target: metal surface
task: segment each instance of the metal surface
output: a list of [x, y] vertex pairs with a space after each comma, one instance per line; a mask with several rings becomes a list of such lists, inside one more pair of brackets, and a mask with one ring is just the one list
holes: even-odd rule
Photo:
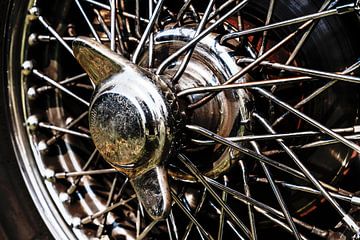
[[[337, 0], [316, 4], [312, 1], [242, 1], [238, 0], [214, 1], [204, 4], [194, 1], [101, 0], [53, 1], [36, 0], [23, 9], [14, 26], [18, 26], [9, 40], [8, 79], [9, 112], [11, 116], [10, 129], [21, 170], [37, 207], [54, 236], [60, 239], [80, 238], [123, 239], [262, 239], [270, 233], [280, 239], [296, 238], [303, 239], [345, 237], [345, 232], [333, 227], [339, 220], [350, 237], [358, 233], [357, 218], [347, 207], [359, 205], [359, 196], [349, 190], [358, 189], [357, 182], [346, 179], [356, 170], [358, 142], [358, 69], [360, 61], [353, 59], [339, 13], [347, 13], [344, 19], [351, 16], [358, 5], [337, 5]], [[276, 132], [266, 133], [257, 119], [260, 114]], [[249, 143], [255, 140], [254, 151], [249, 149]], [[289, 25], [306, 22], [298, 28]], [[221, 38], [234, 37], [221, 44]], [[311, 130], [305, 121], [319, 129]], [[322, 195], [333, 204], [323, 202]], [[352, 184], [343, 184], [343, 177]], [[334, 21], [329, 15], [338, 15]], [[318, 50], [323, 56], [316, 58]], [[290, 161], [294, 159], [299, 168]], [[319, 63], [312, 61], [313, 56]]]
[[167, 85], [157, 77], [134, 65], [123, 57], [114, 53], [109, 49], [90, 39], [80, 38], [73, 41], [73, 48], [75, 57], [91, 77], [97, 86], [93, 96], [89, 111], [89, 123], [91, 135], [96, 147], [104, 158], [119, 171], [128, 175], [136, 193], [149, 215], [156, 219], [161, 219], [167, 216], [170, 209], [171, 198], [167, 181], [167, 173], [163, 168], [158, 166], [164, 164], [171, 155], [174, 145], [173, 140], [175, 132], [174, 125], [174, 117], [170, 111], [171, 107], [162, 91], [170, 94], [170, 89], [164, 90]]

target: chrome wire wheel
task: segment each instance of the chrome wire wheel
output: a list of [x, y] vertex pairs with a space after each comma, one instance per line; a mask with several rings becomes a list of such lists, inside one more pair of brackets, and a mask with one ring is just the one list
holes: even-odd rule
[[358, 22], [359, 2], [276, 0], [261, 1], [235, 0], [214, 1], [77, 0], [15, 2], [15, 10], [8, 20], [16, 27], [9, 36], [7, 66], [8, 71], [7, 94], [13, 144], [24, 179], [37, 208], [54, 237], [61, 239], [266, 239], [270, 234], [278, 239], [360, 239], [358, 206], [360, 206], [358, 172], [360, 147], [358, 143], [359, 81], [359, 46], [354, 32], [360, 28]]

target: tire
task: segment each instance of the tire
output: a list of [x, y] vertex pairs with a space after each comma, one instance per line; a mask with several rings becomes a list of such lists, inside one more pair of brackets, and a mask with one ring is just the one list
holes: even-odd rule
[[[134, 219], [145, 210], [137, 203], [143, 200], [131, 200], [128, 206], [109, 213], [114, 222], [108, 223], [108, 214], [102, 219], [84, 221], [87, 212], [89, 216], [106, 207], [106, 201], [113, 184], [115, 189], [129, 197], [140, 193], [128, 186], [120, 187], [117, 181], [128, 181], [126, 176], [117, 173], [113, 180], [112, 172], [98, 176], [91, 176], [77, 182], [75, 193], [66, 193], [79, 178], [66, 176], [67, 172], [80, 171], [86, 160], [95, 156], [90, 149], [97, 147], [101, 151], [97, 142], [64, 134], [56, 138], [54, 145], [47, 144], [44, 152], [40, 148], [40, 141], [57, 135], [59, 130], [31, 125], [29, 117], [41, 115], [51, 126], [58, 124], [64, 127], [71, 117], [79, 115], [85, 108], [72, 103], [67, 96], [51, 87], [35, 100], [29, 98], [29, 88], [43, 86], [32, 73], [25, 73], [23, 62], [34, 59], [34, 69], [41, 69], [40, 74], [49, 75], [58, 81], [79, 73], [82, 68], [59, 43], [51, 44], [37, 42], [30, 46], [29, 33], [38, 32], [45, 35], [46, 30], [38, 21], [36, 13], [29, 21], [30, 1], [16, 0], [6, 1], [0, 0], [0, 13], [6, 21], [0, 23], [0, 31], [3, 37], [0, 41], [1, 52], [0, 67], [1, 78], [0, 115], [0, 234], [0, 239], [83, 239], [102, 236], [111, 239], [134, 239], [138, 230]], [[184, 125], [199, 125], [221, 135], [240, 137], [247, 134], [264, 135], [264, 130], [251, 114], [255, 112], [272, 122], [285, 111], [258, 92], [251, 90], [233, 90], [234, 98], [220, 94], [215, 103], [193, 111], [184, 110], [185, 116], [175, 128], [174, 135], [186, 148], [170, 145], [171, 151], [180, 152], [189, 158], [202, 175], [215, 179], [220, 185], [224, 175], [230, 176], [230, 186], [240, 192], [242, 184], [238, 177], [242, 165], [233, 167], [234, 162], [249, 159], [244, 155], [225, 146], [199, 146], [190, 142], [190, 138], [201, 141], [206, 140], [203, 136], [185, 129]], [[352, 14], [321, 20], [292, 63], [296, 65], [327, 72], [341, 72], [353, 63], [360, 56], [359, 37], [355, 32], [360, 30], [358, 15]], [[316, 179], [350, 191], [338, 194], [355, 194], [360, 187], [356, 181], [358, 156], [351, 149], [339, 143], [333, 145], [302, 151], [299, 155]], [[325, 231], [315, 234], [299, 223], [300, 234], [310, 238], [321, 239], [350, 238], [353, 234], [346, 224], [337, 224], [342, 221], [330, 204], [323, 203], [323, 198], [315, 198], [300, 192], [281, 189], [286, 206], [291, 216]], [[360, 105], [359, 86], [341, 82], [311, 103], [300, 109], [301, 113], [308, 115], [330, 128], [344, 128], [358, 124]], [[198, 23], [196, 14], [189, 11], [179, 28], [185, 32], [167, 30], [172, 27], [172, 12], [180, 8], [180, 3], [174, 2], [161, 12], [162, 21], [157, 27], [163, 31], [153, 32], [159, 48], [155, 48], [156, 57], [153, 64], [155, 70], [167, 56], [186, 44]], [[56, 30], [62, 36], [77, 31], [77, 35], [93, 36], [77, 9], [75, 3], [70, 1], [55, 1], [52, 6], [39, 0], [39, 6], [45, 8], [44, 14], [49, 25], [58, 24]], [[184, 202], [190, 201], [181, 195], [181, 191], [195, 198], [195, 203], [199, 203], [202, 195], [201, 181], [187, 172], [180, 171], [184, 166], [174, 161], [174, 156], [169, 153], [161, 163], [168, 167], [169, 183]], [[322, 6], [318, 1], [278, 0], [272, 21], [277, 22], [316, 12]], [[247, 44], [241, 45], [237, 38], [226, 42], [217, 50], [226, 52], [224, 58], [249, 56], [260, 51], [253, 37], [243, 40]], [[313, 84], [297, 84], [298, 90], [289, 94], [287, 87], [276, 88], [273, 94], [293, 105], [327, 82], [320, 77], [320, 81]], [[292, 226], [285, 227], [270, 218], [260, 217], [256, 214], [259, 239], [263, 239], [274, 230], [277, 239], [287, 239], [291, 236]], [[263, 26], [267, 13], [268, 1], [260, 1], [249, 4], [244, 12], [244, 18], [249, 27]], [[216, 234], [218, 212], [224, 212], [213, 198], [204, 204], [207, 212], [199, 214], [198, 219], [211, 234]], [[127, 45], [128, 52], [122, 52], [123, 56], [130, 58], [146, 26], [142, 21], [137, 29], [136, 20], [126, 20], [131, 22], [120, 36], [128, 40]], [[181, 207], [174, 208], [170, 216], [151, 231], [146, 239], [167, 239], [172, 217], [180, 221], [188, 218]], [[268, 70], [255, 68], [240, 81], [252, 81], [260, 78], [271, 79], [298, 76], [286, 71]], [[100, 84], [94, 96], [88, 82], [69, 86], [77, 95], [90, 102], [93, 108], [102, 89]], [[275, 131], [288, 133], [314, 130], [296, 117], [290, 117]], [[273, 208], [278, 208], [277, 198], [266, 199], [276, 191], [255, 185], [253, 195]], [[269, 33], [268, 49], [297, 29], [297, 25], [277, 29]], [[214, 83], [206, 81], [194, 87], [222, 84], [237, 70], [245, 68], [247, 63], [240, 63], [236, 66], [215, 73], [224, 74]], [[218, 44], [220, 35], [234, 31], [235, 26], [229, 17], [229, 21], [209, 34], [211, 43]], [[231, 110], [241, 111], [231, 102], [235, 102], [247, 110], [233, 118], [216, 113], [210, 118], [207, 112], [219, 112], [224, 101]], [[288, 57], [300, 38], [296, 37], [268, 61], [281, 61]], [[217, 56], [204, 53], [197, 48], [190, 63], [190, 68], [200, 63], [209, 66], [199, 58], [223, 60]], [[165, 94], [164, 99], [177, 102], [175, 113], [206, 95], [178, 100]], [[96, 154], [94, 168], [109, 169], [122, 169], [111, 162]], [[233, 227], [237, 220], [231, 219], [223, 238], [234, 239], [238, 237], [241, 227]], [[245, 219], [245, 214], [239, 214], [250, 208], [241, 207], [232, 199], [228, 201], [231, 210]], [[218, 174], [210, 168], [222, 161], [232, 161], [230, 167]], [[340, 206], [358, 223], [356, 208], [347, 202]], [[305, 145], [316, 139], [311, 137], [286, 141], [291, 146]], [[79, 122], [90, 129], [90, 133], [79, 128], [83, 138], [92, 134], [90, 119], [82, 118]], [[266, 142], [260, 145], [261, 153], [276, 149], [276, 142]], [[147, 69], [148, 54], [140, 52], [137, 65]], [[143, 213], [143, 218], [139, 228], [143, 230], [152, 224], [152, 218]], [[302, 186], [309, 183], [297, 177], [290, 176], [282, 179]], [[245, 167], [252, 173], [259, 173], [260, 163], [246, 163]], [[97, 21], [92, 20], [99, 35], [106, 38], [106, 30], [102, 30], [99, 16]], [[175, 94], [178, 89], [170, 83], [162, 92]], [[147, 17], [148, 4], [143, 1], [144, 9], [139, 9], [140, 16]], [[203, 13], [206, 6], [194, 2], [192, 7]], [[275, 178], [282, 178], [282, 172], [269, 166]], [[167, 75], [175, 73], [177, 63], [165, 69]], [[190, 239], [201, 239], [198, 234], [195, 230], [189, 232]], [[133, 10], [136, 3], [124, 1], [125, 6]], [[188, 202], [187, 210], [195, 215], [196, 209]], [[247, 120], [246, 115], [251, 119], [251, 124], [243, 125], [239, 122]], [[83, 9], [87, 11], [97, 8], [90, 4]], [[210, 164], [201, 162], [205, 156], [209, 156]], [[232, 123], [226, 128], [221, 125], [223, 121]], [[251, 144], [239, 144], [244, 148], [251, 149]], [[180, 226], [180, 235], [186, 231], [185, 226]], [[204, 43], [202, 47], [210, 52], [211, 48]], [[276, 157], [289, 159], [280, 152]], [[190, 73], [185, 71], [184, 76], [188, 81]], [[91, 13], [90, 18], [95, 19], [97, 13]], [[103, 220], [105, 226], [98, 235]], [[357, 69], [352, 76], [360, 75]], [[65, 177], [58, 177], [62, 170]], [[286, 216], [280, 219], [286, 224]], [[170, 238], [176, 237], [171, 230]], [[173, 50], [168, 43], [176, 45]], [[118, 52], [123, 51], [118, 43]], [[106, 13], [99, 14], [106, 19]], [[87, 202], [83, 206], [81, 200]]]
[[[0, 154], [0, 210], [2, 216], [0, 222], [0, 239], [53, 239], [39, 214], [30, 196], [21, 173], [13, 150], [11, 138], [9, 134], [9, 118], [4, 107], [0, 115], [1, 122], [3, 123], [0, 130], [1, 139]], [[4, 67], [6, 56], [5, 47], [7, 43], [6, 40], [10, 29], [7, 21], [8, 15], [14, 7], [12, 1], [0, 1], [0, 14], [4, 17], [0, 26], [0, 30], [2, 37], [0, 41], [1, 51], [0, 65], [1, 67], [1, 88], [6, 89], [6, 71]], [[8, 104], [6, 93], [4, 90], [1, 95], [0, 102], [0, 106], [7, 106]]]

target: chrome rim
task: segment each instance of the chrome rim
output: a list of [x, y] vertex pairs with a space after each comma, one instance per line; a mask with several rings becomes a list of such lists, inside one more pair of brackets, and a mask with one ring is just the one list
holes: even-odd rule
[[311, 2], [270, 0], [264, 3], [253, 3], [247, 0], [239, 1], [118, 1], [83, 0], [47, 2], [30, 0], [17, 19], [21, 29], [11, 37], [9, 60], [9, 108], [14, 145], [23, 174], [33, 199], [51, 232], [58, 238], [149, 239], [263, 239], [271, 232], [279, 238], [318, 239], [359, 238], [357, 208], [360, 202], [356, 180], [358, 155], [360, 148], [358, 144], [359, 76], [358, 46], [352, 45], [348, 29], [333, 30], [344, 26], [342, 19], [357, 17], [359, 2], [344, 4], [326, 0], [319, 7]]

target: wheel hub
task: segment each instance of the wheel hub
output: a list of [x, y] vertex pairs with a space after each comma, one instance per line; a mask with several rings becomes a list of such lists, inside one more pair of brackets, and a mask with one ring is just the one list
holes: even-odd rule
[[[177, 179], [191, 180], [190, 175], [172, 168], [164, 169], [164, 163], [173, 156], [181, 142], [178, 132], [184, 132], [182, 127], [185, 123], [200, 125], [217, 132], [222, 135], [233, 135], [238, 136], [244, 134], [244, 128], [240, 126], [239, 122], [246, 120], [249, 114], [245, 105], [249, 96], [242, 90], [220, 93], [212, 100], [203, 106], [191, 112], [183, 110], [175, 96], [173, 88], [180, 90], [192, 87], [212, 85], [220, 85], [239, 69], [230, 53], [230, 49], [220, 45], [215, 34], [210, 34], [198, 44], [194, 50], [192, 58], [182, 76], [177, 82], [176, 86], [170, 86], [170, 79], [183, 59], [179, 58], [161, 77], [147, 70], [148, 57], [146, 51], [141, 57], [139, 66], [134, 64], [122, 56], [110, 51], [107, 47], [88, 38], [78, 38], [73, 43], [74, 55], [96, 86], [89, 109], [89, 122], [90, 130], [95, 146], [107, 162], [119, 171], [127, 175], [139, 199], [151, 217], [155, 219], [163, 219], [169, 211], [171, 202], [170, 192], [167, 177], [167, 172]], [[154, 56], [156, 56], [154, 67], [158, 66], [167, 56], [181, 47], [196, 33], [190, 28], [167, 30], [155, 36]], [[219, 146], [214, 146], [207, 148], [191, 145], [185, 150], [190, 154], [211, 154], [210, 160], [206, 163], [198, 163], [198, 167], [208, 176], [215, 177], [228, 170], [231, 164], [230, 152], [226, 148]], [[189, 102], [197, 101], [203, 95], [196, 95], [184, 101]], [[187, 119], [182, 119], [185, 114]]]

